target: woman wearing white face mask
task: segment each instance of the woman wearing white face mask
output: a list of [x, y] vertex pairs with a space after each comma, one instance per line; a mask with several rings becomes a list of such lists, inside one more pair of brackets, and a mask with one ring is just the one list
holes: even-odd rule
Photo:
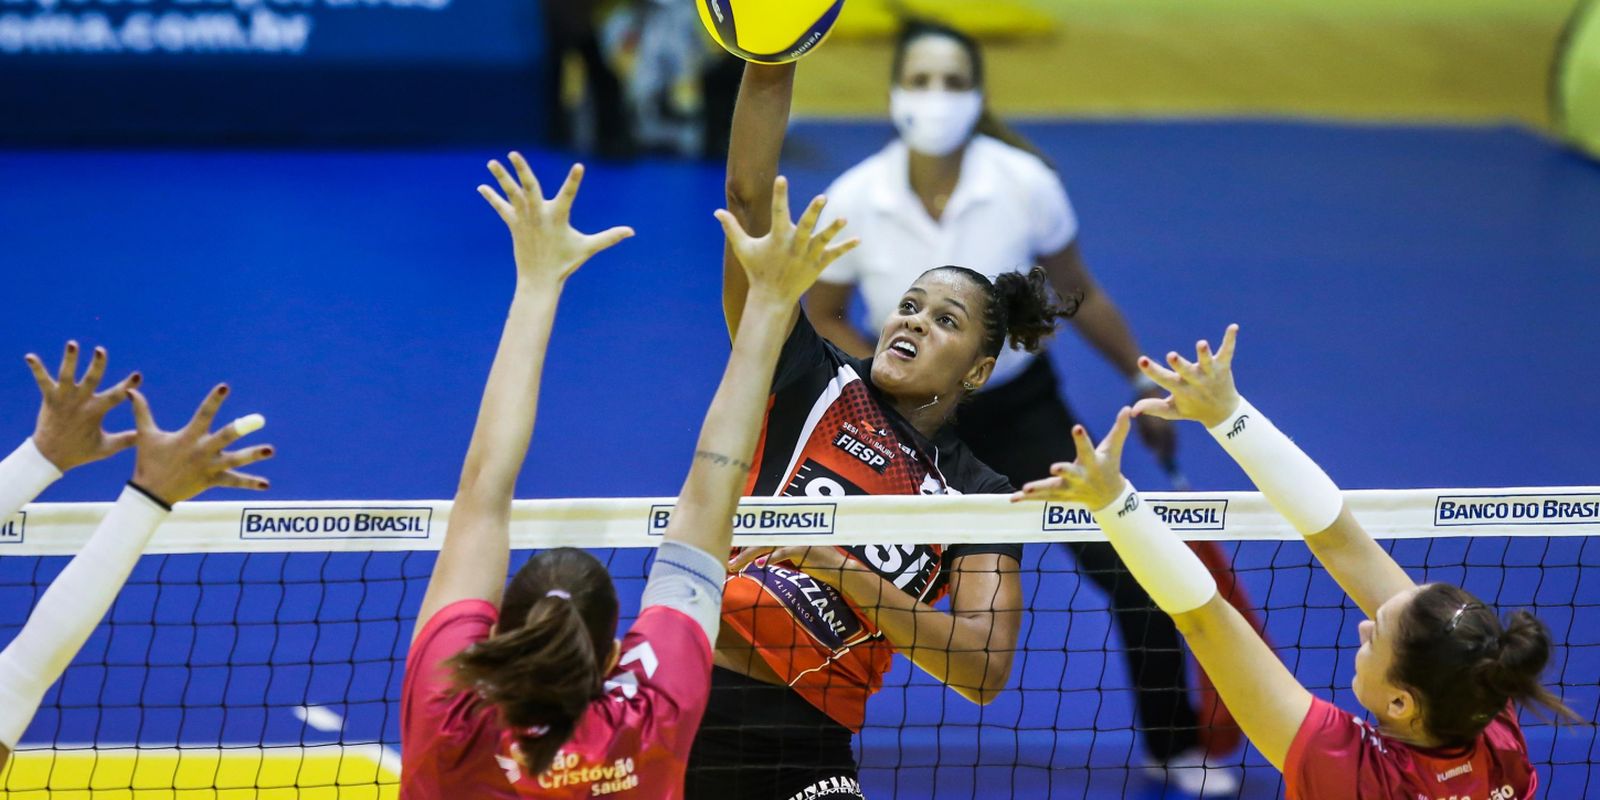
[[[1042, 265], [1059, 295], [1081, 299], [1073, 323], [1088, 342], [1129, 379], [1137, 396], [1155, 396], [1159, 390], [1138, 371], [1139, 346], [1118, 308], [1085, 268], [1077, 242], [1078, 221], [1057, 173], [1033, 146], [997, 120], [985, 107], [983, 64], [978, 44], [959, 30], [918, 21], [901, 31], [894, 54], [890, 110], [899, 138], [845, 173], [829, 187], [827, 216], [848, 219], [847, 234], [861, 239], [861, 246], [826, 270], [807, 297], [807, 308], [818, 332], [855, 357], [873, 354], [873, 344], [845, 319], [852, 294], [861, 293], [872, 326], [894, 315], [905, 286], [930, 267], [958, 263], [990, 276]], [[1130, 677], [1138, 689], [1137, 711], [1150, 765], [1180, 788], [1213, 791], [1232, 777], [1202, 768], [1198, 717], [1188, 698], [1185, 660], [1173, 622], [1158, 611], [1106, 543], [1070, 544], [1080, 569], [1109, 595], [1125, 644]], [[1049, 356], [1007, 350], [1000, 355], [989, 382], [960, 409], [958, 432], [975, 456], [1019, 486], [1075, 452], [1071, 432], [1076, 420], [1060, 394]], [[1176, 445], [1172, 429], [1164, 422], [1141, 416], [1138, 427], [1145, 442], [1164, 463], [1170, 463]]]

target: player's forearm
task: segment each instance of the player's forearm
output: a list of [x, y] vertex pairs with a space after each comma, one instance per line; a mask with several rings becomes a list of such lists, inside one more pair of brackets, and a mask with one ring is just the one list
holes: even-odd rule
[[507, 318], [486, 385], [458, 486], [457, 510], [467, 507], [496, 508], [508, 505], [525, 458], [536, 417], [542, 371], [561, 287], [557, 285], [519, 285]]
[[1311, 696], [1243, 616], [1219, 593], [1200, 608], [1172, 616], [1175, 624], [1245, 734], [1269, 762], [1281, 770], [1291, 743], [1310, 706]]
[[692, 464], [665, 537], [696, 547], [724, 559], [731, 544], [730, 522], [743, 490], [763, 424], [772, 377], [789, 325], [787, 316], [796, 312], [793, 304], [751, 298], [732, 345], [732, 351], [722, 379], [703, 422]]
[[63, 472], [42, 455], [30, 437], [0, 463], [0, 524], [2, 524], [25, 505], [37, 497], [42, 491], [61, 477]]
[[1072, 318], [1073, 324], [1084, 339], [1125, 377], [1133, 378], [1139, 374], [1137, 366], [1141, 353], [1137, 340], [1121, 311], [1106, 293], [1095, 284], [1085, 292], [1082, 302]]
[[[789, 118], [794, 72], [794, 64], [774, 66], [747, 64], [737, 98], [731, 128], [726, 177], [726, 204], [746, 232], [754, 236], [765, 235], [771, 228], [771, 198]], [[723, 298], [725, 317], [731, 334], [738, 329], [748, 288], [747, 279], [735, 256], [725, 249]]]
[[1252, 480], [1267, 501], [1303, 535], [1330, 574], [1370, 616], [1384, 600], [1415, 585], [1388, 553], [1369, 536], [1346, 506], [1343, 497], [1330, 477], [1300, 448], [1259, 411], [1242, 398], [1232, 414], [1208, 430]]
[[985, 705], [993, 701], [1009, 682], [1013, 651], [993, 647], [998, 615], [992, 612], [953, 615], [916, 600], [860, 563], [851, 560], [837, 576], [814, 575], [834, 585], [850, 599], [900, 652], [906, 654], [917, 666], [974, 703]]
[[169, 513], [167, 508], [131, 485], [124, 491], [77, 556], [62, 570], [38, 602], [22, 630], [0, 655], [0, 742], [14, 749], [47, 690], [61, 675], [113, 603], [152, 535]]

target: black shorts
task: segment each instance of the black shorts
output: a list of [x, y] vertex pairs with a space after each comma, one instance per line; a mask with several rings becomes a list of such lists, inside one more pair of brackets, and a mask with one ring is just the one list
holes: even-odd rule
[[859, 800], [863, 797], [858, 782], [852, 732], [823, 713], [788, 687], [771, 685], [722, 668], [714, 668], [709, 703], [688, 762], [685, 789], [686, 800]]

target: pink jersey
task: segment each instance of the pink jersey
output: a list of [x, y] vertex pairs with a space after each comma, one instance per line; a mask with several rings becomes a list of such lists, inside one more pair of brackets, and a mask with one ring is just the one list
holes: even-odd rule
[[405, 800], [443, 800], [447, 798], [571, 798], [614, 797], [632, 800], [681, 797], [688, 754], [710, 694], [711, 647], [702, 628], [685, 613], [658, 605], [644, 610], [623, 638], [620, 663], [607, 680], [605, 695], [591, 703], [572, 738], [561, 749], [550, 769], [538, 775], [523, 775], [510, 750], [513, 739], [500, 723], [495, 709], [470, 692], [454, 691], [442, 664], [468, 646], [487, 637], [497, 618], [497, 609], [485, 601], [473, 600], [456, 602], [435, 613], [412, 645], [407, 662], [401, 706], [402, 766], [401, 796]]
[[1467, 800], [1532, 800], [1537, 788], [1537, 776], [1532, 767], [1514, 706], [1509, 705], [1469, 747], [1458, 749], [1422, 749], [1390, 739], [1365, 722], [1320, 699], [1315, 699], [1290, 748], [1284, 769], [1288, 800]]

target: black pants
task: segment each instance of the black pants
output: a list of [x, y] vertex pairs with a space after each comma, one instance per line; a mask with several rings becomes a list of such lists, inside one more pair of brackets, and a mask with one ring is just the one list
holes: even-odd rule
[[[1156, 607], [1107, 542], [1066, 543], [1076, 557], [1080, 574], [1089, 578], [1107, 594], [1124, 642], [1129, 672], [1137, 691], [1138, 721], [1148, 753], [1161, 761], [1198, 744], [1198, 719], [1188, 696], [1187, 663], [1172, 619]], [[1055, 373], [1047, 356], [1041, 356], [1023, 373], [1007, 383], [978, 394], [960, 409], [957, 422], [961, 438], [979, 459], [1018, 486], [1048, 476], [1051, 464], [1076, 457], [1070, 430], [1077, 422], [1060, 394]]]
[[788, 687], [771, 685], [719, 667], [714, 669], [708, 706], [690, 755], [685, 784], [685, 800], [861, 800], [851, 733]]

